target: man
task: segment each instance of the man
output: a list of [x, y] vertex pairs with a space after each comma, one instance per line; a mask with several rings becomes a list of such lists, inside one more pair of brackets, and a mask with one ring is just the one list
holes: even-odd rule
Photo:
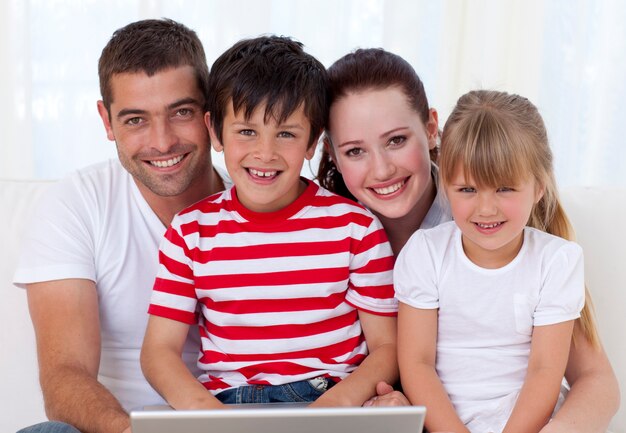
[[[102, 99], [97, 105], [108, 138], [116, 143], [119, 158], [84, 169], [55, 185], [35, 214], [14, 279], [14, 284], [27, 288], [28, 302], [37, 340], [41, 384], [48, 417], [66, 424], [46, 423], [31, 427], [24, 431], [53, 431], [130, 432], [128, 410], [151, 404], [162, 404], [162, 400], [143, 378], [139, 363], [139, 354], [148, 317], [146, 313], [158, 262], [158, 246], [174, 214], [205, 196], [224, 189], [223, 178], [212, 168], [208, 133], [204, 121], [208, 69], [202, 45], [195, 32], [172, 20], [146, 20], [130, 24], [115, 32], [101, 54], [99, 72]], [[185, 359], [190, 369], [196, 372], [197, 341], [186, 350]]]

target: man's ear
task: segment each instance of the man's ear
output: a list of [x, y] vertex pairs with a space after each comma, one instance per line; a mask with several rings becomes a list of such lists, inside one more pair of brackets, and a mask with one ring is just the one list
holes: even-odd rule
[[105, 106], [103, 100], [97, 100], [97, 106], [98, 112], [101, 118], [107, 134], [107, 138], [112, 141], [116, 140], [114, 134], [111, 124], [109, 112]]
[[429, 111], [429, 118], [426, 127], [428, 139], [428, 145], [430, 150], [435, 149], [438, 143], [439, 132], [438, 115], [436, 109], [432, 108]]
[[219, 141], [214, 129], [211, 124], [211, 121], [210, 112], [206, 112], [204, 116], [204, 118], [205, 124], [209, 132], [211, 144], [213, 148], [216, 152], [221, 152], [223, 149], [223, 147], [220, 141]]

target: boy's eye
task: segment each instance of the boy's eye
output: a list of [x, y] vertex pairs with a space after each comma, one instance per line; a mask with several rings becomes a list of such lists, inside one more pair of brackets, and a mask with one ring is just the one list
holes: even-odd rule
[[292, 133], [287, 131], [283, 131], [278, 134], [278, 137], [283, 138], [292, 138], [296, 136]]
[[239, 133], [240, 135], [249, 136], [253, 136], [255, 134], [253, 130], [249, 129], [242, 129], [244, 130], [240, 130]]
[[404, 136], [394, 136], [389, 140], [388, 144], [392, 146], [396, 146], [400, 145], [406, 141], [406, 137]]

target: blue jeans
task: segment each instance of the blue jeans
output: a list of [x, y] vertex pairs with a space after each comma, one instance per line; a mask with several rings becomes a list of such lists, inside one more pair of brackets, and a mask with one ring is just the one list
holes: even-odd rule
[[54, 421], [48, 421], [31, 426], [27, 427], [18, 431], [17, 433], [80, 433], [80, 431], [74, 427], [68, 424], [62, 422]]
[[313, 402], [336, 383], [324, 377], [317, 377], [312, 379], [289, 383], [282, 385], [250, 385], [227, 389], [215, 395], [222, 403], [227, 404], [269, 403], [286, 402]]

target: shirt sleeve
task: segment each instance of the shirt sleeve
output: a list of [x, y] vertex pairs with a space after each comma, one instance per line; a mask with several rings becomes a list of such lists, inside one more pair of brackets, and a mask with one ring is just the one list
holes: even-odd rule
[[99, 202], [95, 190], [88, 185], [82, 184], [78, 177], [71, 177], [57, 182], [48, 189], [35, 209], [25, 233], [20, 256], [14, 277], [14, 284], [19, 287], [32, 283], [73, 278], [96, 280], [95, 259], [95, 247], [97, 236]]
[[159, 266], [148, 311], [150, 314], [189, 324], [197, 324], [198, 316], [196, 310], [198, 301], [195, 289], [195, 283], [191, 250], [186, 243], [185, 237], [181, 233], [178, 223], [178, 217], [175, 217], [171, 225], [166, 232], [159, 249]]
[[583, 251], [581, 247], [573, 242], [567, 242], [548, 258], [541, 287], [539, 302], [535, 310], [534, 319], [534, 326], [549, 325], [575, 319], [579, 317], [585, 301], [584, 267]]
[[425, 309], [435, 309], [439, 307], [439, 296], [436, 281], [436, 273], [434, 262], [424, 230], [418, 230], [411, 237], [398, 256], [394, 269], [394, 285], [396, 297], [399, 301], [416, 308]]
[[385, 232], [381, 224], [376, 217], [372, 215], [371, 222], [361, 239], [351, 243], [351, 255], [349, 287], [346, 296], [346, 301], [356, 308], [378, 315], [397, 315], [397, 302], [394, 296], [393, 283], [393, 253]]

